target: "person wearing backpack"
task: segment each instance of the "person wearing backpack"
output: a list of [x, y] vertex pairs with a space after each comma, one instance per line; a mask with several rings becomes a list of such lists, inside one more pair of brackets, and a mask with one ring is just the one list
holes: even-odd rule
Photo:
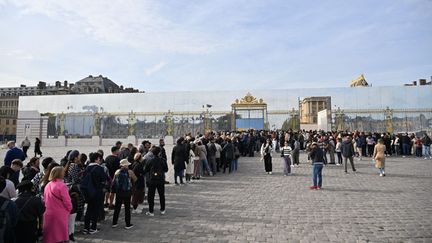
[[43, 216], [44, 211], [45, 213], [45, 206], [43, 202], [40, 197], [36, 196], [33, 190], [33, 183], [29, 180], [23, 180], [17, 187], [19, 191], [19, 195], [15, 202], [18, 212], [17, 220], [17, 224], [15, 228], [15, 232], [16, 242], [25, 243], [34, 243], [38, 241], [39, 236], [39, 232], [42, 232], [41, 225], [37, 222], [42, 222]]
[[[0, 242], [4, 242], [13, 243], [15, 242], [15, 235], [13, 230], [17, 223], [17, 210], [15, 202], [11, 201], [11, 200], [0, 195]], [[0, 176], [0, 191], [4, 190], [6, 186], [6, 179]]]
[[132, 170], [128, 169], [131, 164], [127, 159], [120, 160], [120, 169], [117, 170], [114, 175], [114, 184], [116, 191], [115, 202], [115, 206], [113, 218], [113, 222], [112, 227], [114, 228], [118, 227], [118, 219], [122, 204], [124, 204], [125, 212], [125, 220], [126, 224], [125, 229], [130, 229], [134, 226], [131, 223], [131, 194], [132, 183], [137, 181], [137, 178]]
[[155, 157], [147, 162], [144, 169], [144, 173], [149, 173], [150, 180], [148, 183], [148, 197], [149, 211], [145, 214], [149, 216], [154, 216], [154, 201], [155, 191], [157, 190], [159, 195], [160, 201], [160, 211], [163, 216], [165, 213], [165, 190], [164, 175], [168, 170], [167, 161], [160, 157], [161, 148], [157, 147], [153, 147], [152, 151]]
[[84, 227], [83, 234], [93, 234], [98, 232], [97, 224], [99, 213], [103, 208], [104, 193], [103, 190], [106, 185], [107, 181], [107, 175], [105, 172], [104, 168], [100, 165], [102, 161], [102, 155], [99, 153], [89, 153], [90, 163], [86, 169], [81, 184], [80, 188], [82, 192], [87, 203], [87, 209], [85, 215], [84, 223]]

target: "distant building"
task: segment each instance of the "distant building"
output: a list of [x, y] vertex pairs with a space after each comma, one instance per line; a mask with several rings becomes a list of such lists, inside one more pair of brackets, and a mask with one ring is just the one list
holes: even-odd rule
[[365, 78], [363, 74], [362, 73], [359, 77], [351, 81], [350, 87], [368, 87], [369, 85]]
[[75, 83], [75, 85], [71, 89], [71, 93], [76, 94], [84, 94], [107, 93], [135, 93], [140, 91], [136, 89], [130, 88], [123, 89], [123, 86], [119, 86], [107, 77], [103, 77], [102, 75], [96, 76], [89, 75], [89, 76]]
[[329, 112], [331, 109], [331, 97], [327, 96], [322, 96], [324, 97], [308, 97], [303, 99], [300, 103], [300, 123], [303, 124], [317, 124], [318, 122], [318, 113], [319, 111], [327, 109]]
[[419, 79], [417, 83], [417, 81], [413, 81], [410, 83], [403, 85], [406, 86], [417, 86], [432, 85], [432, 77], [431, 75], [431, 79], [428, 83], [426, 79]]
[[135, 93], [140, 91], [132, 88], [123, 88], [123, 86], [119, 86], [108, 78], [101, 75], [93, 77], [91, 74], [90, 76], [80, 80], [74, 84], [67, 81], [62, 82], [56, 81], [54, 85], [50, 85], [45, 82], [41, 81], [35, 86], [20, 85], [19, 87], [0, 87], [0, 140], [10, 139], [14, 139], [16, 132], [16, 128], [18, 109], [18, 104], [19, 96], [57, 95], [76, 94], [86, 94], [109, 93]]

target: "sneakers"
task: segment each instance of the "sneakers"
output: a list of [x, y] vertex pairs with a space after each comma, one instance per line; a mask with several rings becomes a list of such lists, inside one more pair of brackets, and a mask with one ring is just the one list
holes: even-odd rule
[[166, 211], [164, 210], [160, 212], [162, 214], [160, 215], [165, 215]]
[[152, 217], [154, 216], [154, 213], [148, 212], [146, 212], [146, 215]]
[[127, 230], [132, 228], [135, 226], [132, 224], [125, 226], [125, 230], [126, 228]]
[[139, 214], [143, 212], [137, 208], [138, 209], [133, 209], [132, 212], [132, 214]]
[[98, 233], [100, 231], [97, 229], [91, 229], [89, 230], [88, 231], [88, 232], [90, 235]]
[[74, 234], [70, 234], [69, 237], [69, 242], [76, 242], [75, 237], [74, 239]]
[[318, 186], [317, 185], [316, 190], [321, 190], [321, 188], [322, 187]]
[[118, 226], [118, 224], [114, 224], [113, 223], [112, 228], [117, 228]]
[[272, 172], [269, 172], [270, 175], [272, 175]]
[[315, 186], [310, 186], [309, 189], [314, 190], [318, 188]]
[[381, 172], [379, 176], [382, 177], [383, 175]]

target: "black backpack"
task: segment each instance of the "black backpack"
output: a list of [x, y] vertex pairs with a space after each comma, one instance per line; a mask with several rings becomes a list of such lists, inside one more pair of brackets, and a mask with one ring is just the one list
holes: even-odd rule
[[164, 172], [161, 164], [157, 163], [156, 163], [151, 167], [149, 175], [151, 181], [163, 181], [164, 179]]

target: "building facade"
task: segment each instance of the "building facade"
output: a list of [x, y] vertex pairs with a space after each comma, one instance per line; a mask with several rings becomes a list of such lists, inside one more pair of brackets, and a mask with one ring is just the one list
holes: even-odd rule
[[20, 85], [19, 87], [0, 87], [0, 141], [13, 140], [16, 134], [16, 127], [18, 111], [19, 97], [26, 96], [39, 96], [56, 95], [79, 94], [119, 93], [136, 93], [140, 91], [132, 88], [123, 88], [123, 86], [119, 86], [108, 78], [101, 75], [93, 77], [91, 74], [89, 76], [75, 83], [68, 83], [68, 81], [61, 82], [57, 81], [52, 85], [46, 83], [41, 81], [35, 86]]
[[[299, 100], [305, 101], [305, 106], [311, 103], [313, 112], [313, 101], [317, 102], [316, 111], [324, 108], [328, 109], [328, 128], [335, 130], [359, 130], [367, 132], [415, 132], [424, 131], [432, 133], [432, 86], [391, 86], [389, 87], [375, 87], [303, 89], [253, 90], [199, 92], [168, 92], [116, 94], [81, 95], [79, 99], [72, 95], [20, 97], [20, 101], [17, 128], [19, 138], [31, 134], [42, 134], [41, 138], [56, 144], [56, 139], [82, 139], [95, 140], [133, 137], [137, 139], [162, 137], [168, 135], [178, 137], [188, 133], [203, 133], [208, 130], [233, 130], [237, 128], [237, 119], [249, 119], [249, 123], [259, 119], [261, 125], [264, 121], [265, 129], [307, 129], [299, 125]], [[240, 104], [242, 99], [246, 101], [246, 109], [234, 109], [232, 104]], [[28, 129], [24, 129], [31, 121], [41, 121]], [[263, 106], [258, 109], [253, 106], [255, 102]]]

